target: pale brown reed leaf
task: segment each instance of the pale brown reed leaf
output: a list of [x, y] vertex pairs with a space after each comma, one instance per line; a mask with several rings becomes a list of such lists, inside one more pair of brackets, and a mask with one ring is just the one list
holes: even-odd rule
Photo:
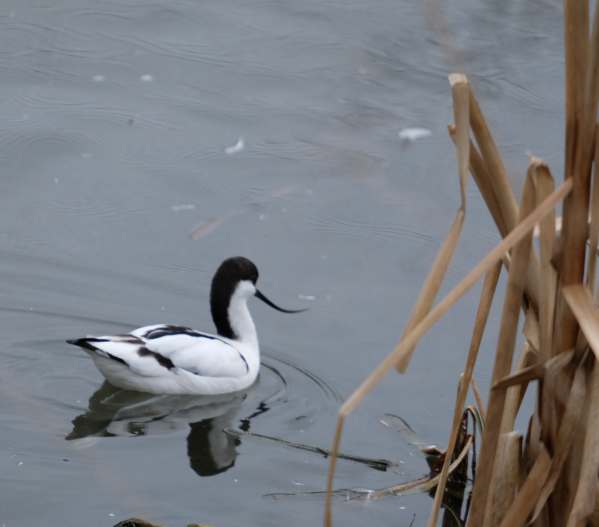
[[492, 385], [492, 390], [503, 390], [510, 387], [530, 382], [531, 380], [544, 379], [547, 370], [556, 368], [563, 369], [565, 365], [569, 362], [574, 355], [573, 352], [562, 354], [542, 362], [538, 362], [534, 353], [529, 350], [525, 350], [524, 356], [526, 357], [525, 364], [529, 363], [521, 369], [505, 377]]
[[522, 449], [522, 435], [513, 431], [501, 434], [498, 444], [497, 457], [497, 464], [494, 479], [493, 491], [488, 502], [488, 510], [486, 515], [489, 519], [489, 527], [498, 527], [516, 496], [520, 483], [520, 465]]
[[433, 506], [428, 522], [428, 527], [434, 527], [437, 523], [437, 518], [442, 502], [449, 473], [449, 466], [461, 427], [463, 408], [465, 403], [477, 358], [496, 288], [501, 269], [502, 263], [498, 261], [493, 268], [486, 274], [480, 297], [479, 305], [477, 310], [473, 332], [464, 370], [459, 383], [457, 398], [454, 409], [451, 431], [444, 462], [440, 475], [439, 485], [436, 490]]
[[529, 345], [530, 349], [537, 353], [540, 347], [540, 338], [541, 330], [539, 322], [537, 318], [536, 314], [533, 309], [529, 307], [528, 309], [525, 309], [526, 315], [523, 332]]
[[331, 452], [331, 457], [327, 482], [327, 496], [325, 504], [325, 527], [332, 527], [332, 492], [336, 460], [344, 423], [345, 417], [355, 409], [362, 400], [398, 361], [406, 351], [418, 341], [473, 285], [501, 259], [505, 253], [531, 232], [535, 225], [547, 214], [571, 191], [572, 183], [569, 179], [563, 183], [557, 190], [542, 203], [477, 264], [467, 276], [447, 294], [445, 298], [436, 305], [405, 337], [389, 355], [383, 360], [342, 405], [338, 413], [336, 429]]
[[480, 389], [476, 380], [473, 375], [471, 382], [471, 387], [474, 397], [478, 411], [484, 421], [486, 414], [485, 406], [481, 394]]
[[[556, 229], [555, 222], [555, 214], [553, 211], [540, 222], [540, 233], [539, 237], [540, 247], [540, 266], [542, 286], [540, 292], [539, 321], [540, 327], [540, 341], [537, 350], [543, 360], [549, 358], [552, 349], [553, 325], [557, 284], [557, 274], [551, 262], [555, 240]], [[547, 165], [539, 159], [532, 158], [533, 181], [538, 202], [540, 202], [553, 192], [555, 188], [554, 180]]]
[[544, 445], [541, 442], [540, 452], [526, 480], [520, 489], [514, 501], [501, 522], [500, 527], [520, 527], [526, 524], [527, 519], [531, 512], [536, 502], [546, 480], [551, 466], [551, 459]]
[[[573, 192], [564, 203], [563, 247], [560, 265], [560, 278], [563, 285], [570, 285], [583, 282], [588, 217], [590, 162], [591, 156], [589, 131], [593, 137], [592, 130], [587, 128], [590, 117], [585, 116], [585, 112], [591, 112], [584, 89], [587, 83], [588, 52], [589, 42], [588, 29], [589, 9], [588, 0], [565, 0], [564, 5], [565, 27], [566, 75], [566, 178], [574, 180]], [[559, 296], [558, 303], [558, 318], [560, 322], [561, 341], [559, 345], [562, 350], [569, 349], [575, 345], [578, 332], [575, 318], [565, 302]], [[596, 106], [592, 114], [593, 125], [596, 113]]]
[[[509, 229], [502, 215], [502, 212], [493, 187], [493, 181], [489, 175], [485, 164], [475, 144], [470, 140], [469, 146], [470, 154], [469, 168], [475, 182], [491, 214], [502, 237], [504, 237], [509, 233]], [[457, 134], [455, 125], [449, 125], [448, 130], [450, 137], [456, 145], [457, 142]]]
[[[514, 229], [518, 220], [518, 206], [513, 192], [499, 151], [471, 86], [470, 93], [470, 122], [472, 130], [478, 144], [496, 200], [499, 205], [504, 223], [508, 231]], [[531, 256], [525, 284], [526, 295], [536, 311], [538, 307], [540, 295], [540, 266], [535, 253]]]
[[[493, 384], [510, 373], [524, 289], [524, 285], [531, 252], [532, 231], [530, 232], [514, 247], [509, 273], [492, 376]], [[472, 505], [468, 519], [468, 526], [486, 526], [485, 515], [488, 497], [493, 482], [492, 478], [496, 459], [496, 451], [503, 418], [506, 400], [506, 391], [490, 390], [487, 413], [477, 473], [472, 496]], [[530, 214], [535, 204], [535, 194], [532, 179], [532, 168], [530, 167], [525, 181], [520, 210], [520, 221], [524, 220]]]
[[[464, 222], [466, 207], [466, 188], [468, 173], [469, 147], [468, 127], [469, 115], [469, 86], [466, 76], [459, 74], [453, 74], [449, 76], [454, 104], [454, 113], [456, 125], [456, 141], [461, 201], [460, 206], [450, 230], [436, 257], [430, 272], [425, 281], [402, 337], [406, 335], [430, 310], [441, 286], [454, 253], [459, 241]], [[405, 358], [397, 364], [397, 370], [403, 374], [406, 370], [415, 347], [411, 348]]]
[[563, 288], [562, 293], [565, 299], [577, 320], [596, 358], [599, 358], [599, 310], [594, 306], [592, 297], [588, 289], [582, 285], [573, 285]]
[[543, 378], [545, 371], [545, 366], [542, 364], [533, 364], [503, 378], [492, 386], [492, 390], [504, 390], [510, 387], [523, 384], [527, 384], [531, 381]]
[[[528, 385], [523, 382], [507, 388], [504, 412], [501, 428], [501, 433], [505, 433], [511, 431], [515, 425], [515, 421], [525, 394]], [[528, 340], [525, 343], [515, 371], [522, 371], [530, 366], [538, 363], [538, 354], [533, 351]], [[527, 311], [527, 316], [533, 314], [532, 308]]]
[[473, 91], [471, 87], [470, 92], [470, 123], [472, 130], [477, 142], [488, 173], [488, 180], [492, 182], [492, 186], [496, 200], [500, 208], [504, 223], [508, 231], [513, 229], [516, 225], [518, 221], [518, 206], [507, 175], [500, 153]]
[[[402, 336], [403, 339], [423, 318], [430, 311], [447, 271], [456, 248], [458, 244], [464, 223], [465, 215], [464, 211], [461, 207], [457, 212], [451, 227], [446, 238], [441, 247], [434, 261], [431, 269], [420, 292], [412, 313]], [[397, 365], [397, 370], [403, 374], [409, 365], [409, 360], [415, 349], [415, 344], [406, 356]]]
[[548, 477], [536, 503], [533, 520], [537, 518], [555, 488], [567, 458], [570, 453], [570, 449], [578, 430], [579, 423], [584, 407], [584, 400], [586, 393], [586, 373], [584, 363], [579, 363], [575, 371], [574, 377], [572, 381], [567, 404], [559, 425], [556, 442], [553, 449], [554, 453]]
[[453, 100], [454, 118], [456, 133], [456, 142], [459, 180], [460, 184], [461, 208], [466, 211], [466, 189], [467, 185], [470, 154], [469, 149], [470, 145], [469, 134], [469, 85], [468, 80], [465, 75], [457, 73], [453, 73], [449, 75], [449, 80], [451, 87]]
[[593, 513], [597, 505], [597, 475], [599, 471], [599, 367], [597, 361], [594, 362], [590, 383], [587, 420], [584, 426], [585, 436], [577, 488], [572, 508], [569, 515], [567, 527], [585, 527], [587, 520]]
[[596, 294], [595, 289], [597, 257], [597, 252], [599, 241], [599, 132], [598, 134], [599, 125], [595, 126], [595, 142], [594, 165], [594, 169], [592, 181], [592, 192], [590, 213], [591, 217], [589, 236], [589, 246], [587, 266], [587, 278], [586, 283], [595, 298]]

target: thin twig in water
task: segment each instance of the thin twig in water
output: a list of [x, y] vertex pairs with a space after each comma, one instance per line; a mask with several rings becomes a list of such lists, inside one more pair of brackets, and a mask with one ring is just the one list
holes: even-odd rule
[[[284, 439], [257, 433], [226, 428], [224, 432], [229, 435], [235, 437], [251, 437], [271, 441], [293, 448], [306, 451], [320, 455], [327, 459], [330, 455], [330, 451], [320, 447], [289, 441]], [[398, 464], [388, 460], [382, 459], [376, 459], [343, 454], [339, 454], [338, 458], [354, 462], [364, 464], [376, 470], [382, 471], [386, 471], [391, 468], [399, 466]]]

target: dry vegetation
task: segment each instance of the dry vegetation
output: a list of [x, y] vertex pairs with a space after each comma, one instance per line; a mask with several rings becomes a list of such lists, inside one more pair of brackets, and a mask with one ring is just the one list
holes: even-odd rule
[[[428, 526], [434, 527], [447, 489], [448, 474], [456, 465], [454, 451], [463, 427], [462, 416], [486, 322], [502, 269], [508, 274], [488, 403], [478, 402], [485, 424], [467, 520], [467, 527], [514, 527], [531, 524], [537, 527], [562, 527], [599, 526], [599, 366], [599, 311], [596, 306], [596, 262], [599, 233], [599, 140], [596, 121], [599, 92], [599, 9], [595, 9], [591, 30], [589, 0], [565, 0], [565, 162], [563, 183], [556, 188], [549, 168], [541, 159], [530, 158], [520, 204], [516, 201], [499, 151], [467, 77], [458, 73], [450, 76], [455, 122], [448, 130], [456, 146], [461, 201], [455, 219], [426, 280], [398, 345], [340, 408], [329, 470], [325, 525], [332, 525], [332, 492], [336, 458], [345, 419], [391, 368], [405, 373], [420, 338], [480, 279], [484, 280], [470, 347], [459, 383], [453, 423], [443, 464], [435, 480], [436, 492]], [[466, 186], [471, 173], [503, 239], [476, 267], [439, 302], [434, 302], [458, 242], [466, 216]], [[525, 392], [533, 392], [537, 403], [525, 434], [513, 429]], [[514, 362], [519, 317], [524, 316], [524, 346]], [[556, 222], [555, 207], [563, 201], [563, 221]], [[532, 235], [537, 225], [537, 239]]]

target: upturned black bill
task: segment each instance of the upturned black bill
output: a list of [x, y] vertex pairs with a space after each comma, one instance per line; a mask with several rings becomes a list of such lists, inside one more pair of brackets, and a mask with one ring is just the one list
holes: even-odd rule
[[298, 313], [303, 312], [308, 310], [306, 309], [292, 310], [285, 309], [280, 307], [275, 304], [264, 295], [258, 290], [256, 288], [255, 296], [271, 307], [281, 312], [286, 313]]

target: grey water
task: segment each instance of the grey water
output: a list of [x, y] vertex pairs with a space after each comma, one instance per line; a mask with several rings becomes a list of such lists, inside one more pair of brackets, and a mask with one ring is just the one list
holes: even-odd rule
[[[202, 3], [189, 0], [4, 0], [0, 12], [0, 526], [111, 526], [132, 515], [173, 527], [195, 522], [218, 526], [303, 526], [321, 523], [323, 499], [307, 493], [325, 488], [327, 458], [246, 434], [228, 435], [225, 428], [328, 449], [339, 405], [396, 344], [431, 263], [459, 205], [455, 152], [445, 130], [453, 115], [447, 74], [464, 70], [469, 76], [502, 150], [514, 188], [520, 189], [529, 152], [545, 159], [560, 178], [563, 152], [563, 68], [561, 3], [556, 0], [506, 1], [226, 0]], [[127, 331], [141, 325], [166, 321], [212, 331], [207, 300], [211, 276], [221, 260], [234, 254], [250, 257], [261, 270], [260, 287], [271, 299], [289, 308], [310, 307], [307, 313], [289, 316], [252, 304], [264, 354], [260, 382], [246, 393], [216, 400], [150, 397], [119, 392], [105, 384], [87, 356], [64, 342], [66, 338]], [[422, 340], [406, 375], [389, 374], [348, 419], [341, 449], [348, 455], [389, 459], [396, 468], [385, 471], [340, 460], [335, 488], [379, 489], [428, 473], [424, 460], [397, 432], [379, 423], [386, 412], [402, 416], [423, 440], [443, 447], [447, 440], [457, 379], [465, 358], [477, 297], [476, 288]], [[336, 499], [333, 514], [338, 525], [424, 525], [432, 502], [428, 495], [417, 494], [374, 501]], [[469, 183], [466, 227], [442, 292], [449, 290], [498, 240], [498, 235], [473, 181]], [[499, 314], [493, 310], [475, 378], [486, 394]], [[413, 141], [400, 139], [399, 131], [421, 127], [431, 134]]]

